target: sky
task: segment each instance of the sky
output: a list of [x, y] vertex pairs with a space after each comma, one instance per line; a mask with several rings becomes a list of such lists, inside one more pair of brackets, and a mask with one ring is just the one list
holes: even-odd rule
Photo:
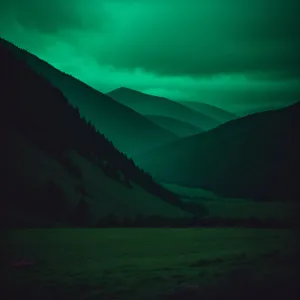
[[298, 15], [300, 4], [299, 0], [42, 0], [0, 0], [0, 36], [27, 50], [45, 60], [57, 68], [79, 79], [102, 92], [106, 92], [122, 86], [180, 101], [188, 100], [208, 103], [241, 114], [258, 110], [281, 107], [300, 100], [300, 19]]

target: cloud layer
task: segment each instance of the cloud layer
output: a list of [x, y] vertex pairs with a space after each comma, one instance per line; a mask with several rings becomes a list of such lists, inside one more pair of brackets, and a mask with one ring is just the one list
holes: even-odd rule
[[[300, 19], [298, 15], [300, 5], [297, 0], [204, 0], [200, 1], [194, 0], [102, 0], [46, 0], [2, 0], [0, 4], [0, 35], [25, 48], [63, 70], [104, 91], [124, 85], [134, 88], [176, 98], [199, 98], [203, 101], [225, 106], [233, 103], [229, 96], [222, 97], [222, 92], [252, 92], [270, 91], [270, 95], [275, 94], [278, 90], [293, 93], [293, 99], [299, 97], [300, 67]], [[239, 100], [234, 97], [236, 105], [249, 104], [249, 99], [241, 95]]]

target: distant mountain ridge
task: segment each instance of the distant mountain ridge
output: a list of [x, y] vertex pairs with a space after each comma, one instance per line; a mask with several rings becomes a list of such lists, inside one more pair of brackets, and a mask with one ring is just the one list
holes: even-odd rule
[[179, 137], [183, 137], [198, 134], [204, 131], [201, 129], [188, 123], [169, 117], [153, 115], [143, 115], [152, 121], [153, 122], [157, 124], [161, 127], [166, 129], [167, 130], [174, 133]]
[[204, 103], [191, 101], [180, 101], [179, 103], [197, 111], [201, 112], [207, 115], [212, 118], [216, 119], [220, 122], [224, 123], [234, 119], [238, 118], [238, 116], [234, 114], [215, 106]]
[[0, 39], [0, 45], [10, 50], [17, 56], [23, 60], [35, 71], [40, 74], [48, 80], [61, 91], [72, 105], [79, 108], [80, 114], [93, 123], [97, 129], [116, 145], [118, 149], [129, 155], [152, 149], [157, 146], [177, 139], [176, 135], [160, 127], [128, 107], [117, 102], [110, 97], [90, 87], [77, 79], [58, 70], [49, 64], [28, 52], [17, 47], [7, 41]]
[[114, 90], [106, 94], [119, 102], [131, 108], [143, 115], [154, 115], [159, 116], [170, 117], [186, 123], [190, 124], [203, 130], [208, 130], [212, 128], [216, 127], [222, 123], [202, 113], [198, 112], [183, 105], [179, 103], [166, 98], [151, 95], [127, 88], [123, 87]]
[[254, 114], [231, 121], [207, 132], [197, 135], [184, 138], [136, 157], [135, 161], [142, 167], [156, 178], [162, 181], [211, 190], [224, 196], [246, 198], [263, 201], [286, 201], [291, 200], [300, 201], [300, 192], [298, 180], [300, 176], [300, 102], [282, 109]]

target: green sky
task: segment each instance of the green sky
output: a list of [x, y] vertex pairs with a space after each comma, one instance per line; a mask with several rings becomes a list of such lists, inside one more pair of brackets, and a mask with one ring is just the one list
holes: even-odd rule
[[19, 46], [28, 50], [62, 70], [69, 73], [99, 90], [105, 92], [120, 86], [125, 86], [145, 92], [180, 100], [188, 99], [217, 105], [226, 109], [242, 113], [260, 108], [279, 107], [300, 99], [300, 20], [299, 15], [300, 5], [298, 0], [101, 0], [0, 0], [0, 35]]

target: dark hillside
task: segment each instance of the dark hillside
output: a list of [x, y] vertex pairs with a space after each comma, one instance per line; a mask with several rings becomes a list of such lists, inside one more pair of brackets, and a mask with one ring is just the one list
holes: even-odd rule
[[299, 201], [300, 197], [299, 181], [300, 175], [300, 102], [282, 109], [255, 114], [231, 121], [207, 132], [189, 137], [184, 138], [136, 157], [136, 162], [156, 178], [171, 183], [176, 183], [186, 186], [199, 187], [213, 191], [223, 196], [245, 198], [263, 201]]
[[[133, 188], [129, 182], [134, 182], [153, 194], [170, 203], [179, 205], [179, 200], [176, 195], [165, 189], [152, 180], [152, 177], [136, 166], [133, 161], [117, 150], [111, 142], [102, 134], [98, 132], [92, 124], [81, 117], [77, 108], [72, 107], [62, 93], [44, 78], [36, 73], [24, 62], [16, 58], [14, 54], [0, 44], [1, 76], [0, 84], [2, 113], [1, 124], [1, 136], [3, 137], [12, 130], [17, 132], [36, 145], [45, 152], [65, 166], [69, 164], [65, 159], [64, 153], [69, 150], [74, 150], [94, 164], [101, 168], [108, 176], [122, 182], [129, 188]], [[7, 164], [4, 169], [5, 175], [14, 171]], [[58, 193], [56, 188], [50, 185], [51, 192]], [[80, 171], [73, 168], [72, 172], [80, 176]], [[14, 182], [5, 182], [4, 186], [14, 185]]]

